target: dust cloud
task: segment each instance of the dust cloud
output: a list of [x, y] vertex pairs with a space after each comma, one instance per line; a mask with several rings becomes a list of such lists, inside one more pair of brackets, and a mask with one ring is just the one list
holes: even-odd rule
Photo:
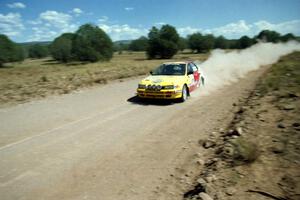
[[295, 51], [300, 51], [300, 43], [295, 41], [290, 41], [286, 43], [258, 43], [246, 49], [242, 50], [236, 50], [228, 52], [218, 49], [213, 51], [208, 59], [202, 63], [196, 62], [200, 69], [204, 75], [205, 79], [205, 84], [204, 88], [202, 88], [200, 93], [207, 94], [213, 91], [222, 87], [222, 86], [236, 82], [241, 78], [247, 75], [248, 72], [258, 69], [262, 66], [273, 64], [277, 62], [282, 56], [289, 54]]

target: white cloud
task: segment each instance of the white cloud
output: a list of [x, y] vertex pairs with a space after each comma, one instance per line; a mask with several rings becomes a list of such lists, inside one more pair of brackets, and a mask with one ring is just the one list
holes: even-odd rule
[[265, 21], [259, 21], [255, 23], [254, 24], [255, 28], [256, 26], [257, 32], [258, 32], [265, 29], [273, 30], [278, 32], [282, 34], [291, 33], [295, 34], [296, 35], [300, 35], [300, 20], [291, 20], [293, 21], [288, 21], [276, 24], [273, 24], [269, 22]]
[[48, 29], [50, 28], [44, 27], [34, 27], [32, 28], [33, 34], [26, 40], [29, 41], [46, 41], [51, 40], [59, 34], [55, 31]]
[[131, 11], [135, 9], [132, 7], [125, 7], [124, 9], [127, 11]]
[[33, 34], [26, 40], [29, 41], [42, 41], [51, 40], [58, 36], [59, 35], [66, 32], [73, 32], [78, 28], [78, 24], [73, 23], [73, 18], [70, 14], [54, 11], [47, 11], [40, 13], [39, 18], [35, 20], [29, 21], [27, 22], [35, 26], [32, 28]]
[[153, 24], [160, 26], [167, 24], [164, 22], [157, 22]]
[[42, 23], [41, 20], [37, 19], [39, 20], [29, 20], [26, 22], [32, 25], [38, 25]]
[[75, 24], [72, 24], [72, 19], [73, 19], [71, 15], [65, 13], [61, 13], [56, 11], [46, 11], [42, 13], [41, 13], [39, 17], [40, 20], [44, 22], [49, 24], [55, 28], [61, 29], [61, 32], [70, 32], [74, 31]]
[[273, 30], [278, 32], [282, 34], [291, 33], [295, 35], [300, 35], [300, 20], [293, 20], [274, 24], [267, 21], [260, 21], [253, 23], [248, 23], [244, 20], [238, 20], [240, 21], [230, 23], [223, 26], [213, 28], [209, 29], [205, 29], [190, 27], [191, 26], [185, 27], [177, 28], [178, 32], [183, 36], [185, 36], [196, 32], [200, 32], [203, 34], [213, 34], [216, 36], [222, 35], [226, 37], [231, 39], [235, 39], [239, 38], [244, 35], [246, 35], [252, 37], [256, 35], [261, 31], [265, 29]]
[[22, 21], [21, 15], [18, 13], [9, 13], [6, 15], [4, 15], [0, 13], [0, 33], [10, 36], [16, 36], [20, 35], [21, 31], [25, 29], [23, 24]]
[[99, 20], [98, 18], [98, 22], [101, 22], [99, 23], [103, 22], [102, 23], [108, 21], [109, 18], [106, 16], [102, 16]]
[[135, 28], [131, 27], [127, 24], [121, 25], [116, 24], [112, 25], [102, 24], [100, 23], [98, 26], [106, 32], [114, 41], [119, 40], [132, 39], [136, 39], [141, 36], [143, 35], [147, 35], [148, 31], [148, 29], [139, 28]]
[[10, 8], [22, 8], [22, 9], [26, 8], [26, 5], [20, 2], [14, 2], [16, 3], [8, 4], [6, 5]]
[[239, 37], [245, 33], [248, 33], [253, 30], [251, 30], [252, 26], [251, 24], [247, 24], [244, 20], [239, 20], [238, 22], [234, 23], [230, 23], [224, 26], [219, 27], [211, 29], [207, 29], [206, 32], [207, 33], [211, 33], [217, 35], [224, 35], [230, 38], [235, 38]]
[[197, 32], [201, 32], [201, 29], [195, 28], [193, 28], [189, 26], [185, 27], [179, 28], [177, 30], [180, 35], [186, 37], [186, 36]]
[[81, 15], [83, 12], [80, 8], [75, 8], [72, 10], [72, 14], [73, 13], [77, 16]]
[[[239, 38], [244, 35], [248, 35], [248, 36], [252, 37], [257, 34], [261, 31], [265, 29], [274, 30], [282, 34], [291, 33], [295, 35], [300, 35], [300, 20], [294, 20], [286, 22], [275, 24], [270, 23], [266, 21], [260, 21], [253, 23], [248, 23], [244, 20], [238, 20], [240, 21], [230, 23], [223, 26], [213, 28], [209, 29], [197, 28], [189, 26], [185, 27], [176, 27], [177, 31], [181, 36], [186, 37], [186, 36], [194, 33], [199, 32], [203, 34], [213, 34], [216, 36], [222, 35], [230, 39], [235, 39]], [[113, 40], [135, 39], [143, 35], [147, 35], [150, 30], [143, 27], [132, 27], [127, 24], [120, 25], [118, 24], [109, 25], [107, 22], [109, 20], [103, 17], [97, 21], [99, 22], [98, 26], [101, 28], [107, 33], [108, 33]], [[166, 24], [162, 22], [158, 22], [153, 25], [161, 25]]]

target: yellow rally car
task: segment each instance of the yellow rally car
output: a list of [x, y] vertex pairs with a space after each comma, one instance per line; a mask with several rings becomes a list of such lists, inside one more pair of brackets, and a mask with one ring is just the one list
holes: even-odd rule
[[193, 62], [171, 62], [167, 63], [164, 63], [154, 70], [150, 72], [151, 75], [142, 80], [138, 85], [137, 92], [137, 96], [141, 98], [147, 98], [170, 99], [180, 99], [183, 103], [194, 89], [200, 86], [200, 84], [204, 84], [204, 78], [200, 72], [199, 67]]

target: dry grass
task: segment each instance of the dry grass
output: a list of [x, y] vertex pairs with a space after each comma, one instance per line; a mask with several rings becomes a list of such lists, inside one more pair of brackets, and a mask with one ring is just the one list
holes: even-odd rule
[[[4, 68], [0, 68], [0, 106], [4, 106], [10, 104], [14, 104], [18, 102], [24, 102], [34, 98], [39, 98], [54, 94], [61, 94], [68, 93], [79, 88], [90, 86], [97, 84], [104, 84], [111, 80], [119, 79], [147, 74], [152, 69], [162, 63], [170, 60], [147, 60], [144, 52], [132, 53], [125, 52], [120, 55], [116, 54], [110, 62], [86, 63], [75, 62], [67, 64], [59, 63], [49, 58], [31, 60], [33, 59], [28, 59], [21, 63], [13, 63], [7, 64]], [[207, 58], [208, 54], [188, 54], [177, 54], [172, 60], [203, 60]]]
[[253, 142], [249, 141], [244, 138], [240, 137], [240, 138], [234, 140], [228, 141], [224, 148], [223, 156], [231, 161], [233, 165], [241, 165], [251, 163], [253, 162], [258, 158], [259, 154], [259, 149], [257, 144]]

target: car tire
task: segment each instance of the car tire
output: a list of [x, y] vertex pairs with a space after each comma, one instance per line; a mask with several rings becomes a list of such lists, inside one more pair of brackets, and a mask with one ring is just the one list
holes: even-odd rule
[[180, 99], [181, 102], [185, 102], [187, 99], [188, 95], [188, 91], [186, 85], [184, 85], [182, 89], [182, 97]]
[[205, 83], [205, 81], [204, 76], [203, 78], [201, 75], [201, 83], [203, 87]]

